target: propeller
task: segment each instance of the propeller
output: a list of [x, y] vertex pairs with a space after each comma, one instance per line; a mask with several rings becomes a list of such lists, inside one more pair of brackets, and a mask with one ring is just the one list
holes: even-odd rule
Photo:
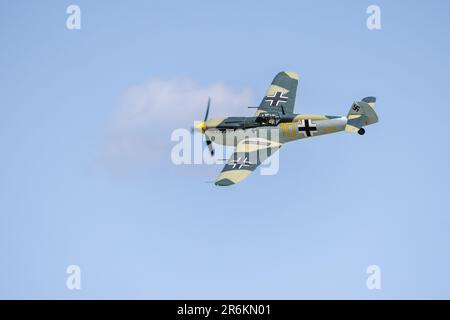
[[208, 118], [210, 106], [211, 101], [210, 96], [208, 99], [207, 108], [204, 120], [204, 122], [206, 122]]
[[[206, 112], [204, 119], [205, 120], [190, 130], [193, 132], [195, 128], [196, 129], [200, 130], [200, 132], [204, 135], [207, 128], [206, 123], [208, 119], [211, 101], [210, 97], [209, 96], [208, 100]], [[211, 155], [213, 157], [215, 152], [212, 145], [212, 142], [205, 134], [206, 144]]]

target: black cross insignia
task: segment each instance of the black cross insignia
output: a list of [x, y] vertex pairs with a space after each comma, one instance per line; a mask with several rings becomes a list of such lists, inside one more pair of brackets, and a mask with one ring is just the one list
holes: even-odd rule
[[234, 160], [229, 163], [229, 165], [233, 165], [233, 170], [236, 166], [240, 166], [237, 168], [240, 169], [243, 167], [248, 167], [252, 164], [251, 162], [247, 160], [247, 157], [243, 158], [244, 157], [240, 157], [238, 160]]
[[267, 96], [265, 97], [265, 101], [269, 101], [270, 102], [270, 106], [279, 106], [277, 105], [281, 102], [286, 102], [288, 101], [288, 97], [283, 95], [283, 93], [279, 91], [276, 92], [276, 93], [271, 96]]
[[309, 137], [313, 136], [313, 132], [316, 132], [317, 130], [317, 129], [316, 125], [309, 121], [311, 120], [308, 119], [304, 119], [300, 124], [299, 122], [298, 131], [304, 133], [305, 136]]

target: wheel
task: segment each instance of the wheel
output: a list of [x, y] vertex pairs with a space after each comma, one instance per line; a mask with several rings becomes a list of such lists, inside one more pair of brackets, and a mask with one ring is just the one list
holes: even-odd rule
[[358, 130], [358, 134], [360, 135], [364, 135], [365, 134], [365, 130], [366, 129], [362, 128]]

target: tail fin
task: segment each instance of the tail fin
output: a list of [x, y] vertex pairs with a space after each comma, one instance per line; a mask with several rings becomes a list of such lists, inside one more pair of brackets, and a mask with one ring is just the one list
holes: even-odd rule
[[360, 131], [364, 126], [370, 125], [378, 122], [378, 117], [374, 109], [376, 102], [376, 97], [366, 97], [360, 101], [354, 102], [351, 107], [347, 117], [347, 125], [345, 129], [347, 132], [351, 132], [355, 133]]
[[376, 105], [376, 97], [366, 97], [361, 100], [362, 102], [366, 102], [368, 104], [373, 108], [371, 109], [374, 109]]

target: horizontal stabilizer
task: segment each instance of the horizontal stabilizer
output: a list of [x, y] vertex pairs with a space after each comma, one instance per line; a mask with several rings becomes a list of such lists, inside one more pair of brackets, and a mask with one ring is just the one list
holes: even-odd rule
[[376, 105], [376, 98], [374, 97], [367, 97], [362, 99], [362, 102], [364, 102], [368, 104], [374, 109]]

